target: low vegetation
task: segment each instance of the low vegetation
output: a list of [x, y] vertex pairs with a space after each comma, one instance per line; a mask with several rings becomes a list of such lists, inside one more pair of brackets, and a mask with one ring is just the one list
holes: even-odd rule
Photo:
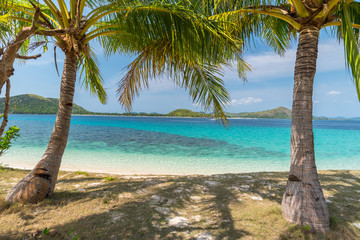
[[[11, 112], [15, 114], [56, 114], [58, 109], [58, 105], [59, 99], [57, 98], [47, 98], [43, 97], [33, 94], [22, 94], [24, 95], [19, 95], [11, 97], [10, 96]], [[90, 114], [90, 112], [79, 106], [73, 103], [73, 114]], [[0, 98], [0, 109], [4, 109], [4, 98]]]
[[[33, 94], [24, 94], [20, 95], [14, 96], [10, 98], [12, 108], [11, 112], [15, 114], [56, 114], [58, 107], [58, 98], [47, 98]], [[177, 109], [166, 114], [162, 114], [154, 112], [152, 113], [139, 112], [121, 113], [106, 113], [92, 112], [85, 109], [74, 103], [73, 108], [73, 114], [86, 115], [107, 115], [130, 116], [137, 116], [160, 117], [186, 117], [213, 118], [214, 116], [213, 114], [209, 114], [202, 112], [196, 112], [186, 109]], [[283, 107], [276, 108], [264, 111], [254, 112], [230, 113], [226, 113], [226, 116], [230, 118], [259, 118], [282, 119], [291, 119], [291, 110], [287, 108]], [[4, 103], [3, 98], [0, 98], [0, 109], [4, 107]], [[325, 120], [328, 118], [322, 117], [314, 117], [314, 119], [320, 119]]]
[[167, 114], [167, 116], [174, 117], [201, 117], [203, 118], [214, 117], [214, 115], [210, 114], [203, 113], [199, 112], [195, 112], [187, 109], [177, 109]]
[[254, 112], [233, 113], [228, 113], [227, 115], [231, 117], [251, 118], [269, 118], [286, 119], [290, 119], [291, 117], [291, 110], [287, 108], [283, 107], [279, 107], [274, 109], [264, 111]]
[[360, 171], [320, 171], [320, 177], [331, 215], [331, 232], [326, 235], [311, 233], [311, 229], [292, 225], [282, 218], [281, 201], [286, 182], [286, 173], [277, 172], [259, 173], [230, 174], [207, 176], [116, 176], [105, 174], [79, 172], [60, 172], [57, 186], [53, 197], [34, 205], [26, 204], [16, 204], [11, 206], [3, 201], [8, 190], [28, 172], [1, 167], [0, 175], [0, 239], [144, 239], [224, 239], [354, 239], [360, 239], [360, 204]]

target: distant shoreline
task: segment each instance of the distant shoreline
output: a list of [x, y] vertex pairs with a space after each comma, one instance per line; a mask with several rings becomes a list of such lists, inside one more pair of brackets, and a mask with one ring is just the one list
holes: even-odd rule
[[[159, 116], [136, 115], [132, 115], [114, 114], [72, 114], [72, 116], [95, 116], [93, 117], [99, 116], [106, 117], [104, 116], [121, 117], [143, 117], [164, 118], [178, 118], [197, 119], [211, 119], [218, 120], [214, 117], [197, 117], [177, 116], [169, 116], [165, 115]], [[332, 118], [314, 117], [313, 120], [324, 120], [345, 121], [359, 121], [358, 119], [344, 118]], [[291, 120], [291, 118], [264, 118], [266, 117], [261, 118], [233, 117], [227, 116], [228, 119], [252, 119], [256, 120], [263, 119], [270, 119], [287, 120]], [[56, 116], [56, 114], [38, 113], [13, 113], [8, 115], [49, 115]]]

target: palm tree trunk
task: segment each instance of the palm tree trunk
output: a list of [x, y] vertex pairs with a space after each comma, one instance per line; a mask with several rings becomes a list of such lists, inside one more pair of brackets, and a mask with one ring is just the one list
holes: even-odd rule
[[13, 65], [16, 58], [19, 50], [24, 42], [33, 34], [34, 34], [37, 29], [36, 24], [38, 21], [40, 13], [40, 10], [37, 6], [33, 18], [32, 25], [29, 27], [23, 27], [17, 34], [14, 40], [6, 45], [4, 48], [0, 48], [0, 93], [4, 85], [14, 73]]
[[65, 52], [65, 60], [61, 83], [59, 106], [55, 125], [46, 150], [40, 161], [32, 171], [10, 190], [5, 199], [7, 201], [12, 202], [26, 202], [35, 203], [52, 194], [54, 190], [62, 158], [66, 146], [70, 128], [70, 124], [75, 87], [77, 66], [77, 57], [75, 53], [71, 52]]
[[284, 218], [289, 221], [304, 226], [309, 226], [311, 231], [325, 232], [330, 230], [329, 223], [329, 215], [328, 210], [319, 181], [315, 161], [314, 144], [312, 120], [312, 107], [313, 83], [316, 70], [316, 62], [317, 58], [319, 29], [313, 26], [307, 26], [300, 30], [298, 47], [297, 51], [295, 68], [293, 98], [291, 136], [291, 166], [285, 192], [283, 196], [282, 205], [282, 210]]

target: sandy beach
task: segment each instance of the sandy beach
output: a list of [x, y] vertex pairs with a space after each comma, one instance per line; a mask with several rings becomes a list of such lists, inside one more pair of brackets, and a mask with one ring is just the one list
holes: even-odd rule
[[320, 179], [329, 208], [331, 219], [331, 232], [326, 235], [312, 234], [309, 230], [290, 224], [282, 218], [280, 205], [286, 181], [287, 172], [273, 172], [230, 174], [170, 176], [154, 175], [136, 176], [93, 173], [82, 171], [73, 172], [61, 171], [54, 194], [51, 198], [34, 205], [24, 204], [7, 205], [3, 200], [8, 190], [25, 175], [28, 171], [1, 168], [0, 177], [0, 239], [140, 239], [194, 239], [198, 240], [209, 239], [360, 239], [360, 171], [320, 171]]

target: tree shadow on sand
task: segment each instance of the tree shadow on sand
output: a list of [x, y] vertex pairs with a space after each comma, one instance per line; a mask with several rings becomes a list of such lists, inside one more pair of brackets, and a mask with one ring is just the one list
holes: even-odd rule
[[[11, 217], [25, 225], [16, 230], [0, 231], [0, 239], [40, 239], [73, 239], [77, 236], [82, 239], [243, 239], [360, 239], [360, 233], [351, 223], [360, 221], [360, 181], [358, 172], [354, 173], [347, 171], [336, 172], [326, 171], [320, 177], [325, 195], [332, 201], [328, 204], [331, 217], [332, 230], [328, 235], [314, 234], [301, 227], [293, 225], [282, 219], [280, 205], [286, 182], [286, 173], [264, 173], [230, 174], [207, 176], [171, 176], [161, 177], [151, 176], [146, 178], [138, 177], [118, 177], [112, 181], [107, 181], [100, 177], [92, 176], [85, 176], [72, 181], [71, 175], [60, 184], [53, 197], [35, 205], [12, 206], [0, 213], [5, 217]], [[54, 229], [52, 233], [45, 235], [41, 233], [45, 228]], [[44, 211], [38, 214], [33, 211]]]

